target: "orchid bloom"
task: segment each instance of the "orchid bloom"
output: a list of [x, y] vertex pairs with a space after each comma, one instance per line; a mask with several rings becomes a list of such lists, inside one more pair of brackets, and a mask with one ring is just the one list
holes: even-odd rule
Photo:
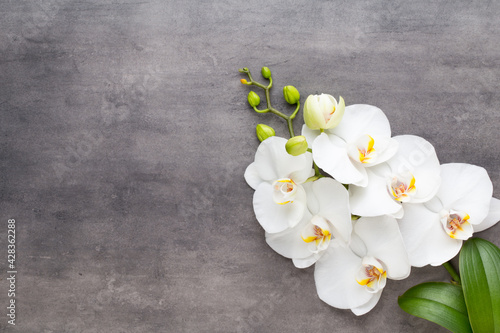
[[397, 218], [403, 217], [404, 212], [402, 203], [423, 203], [433, 198], [440, 186], [440, 165], [433, 146], [423, 138], [411, 135], [403, 135], [392, 138], [399, 143], [399, 148], [396, 154], [386, 162], [368, 169], [367, 168], [368, 183], [366, 187], [354, 186], [349, 186], [351, 210], [353, 214], [361, 216], [378, 216], [387, 214]]
[[270, 137], [263, 141], [259, 146], [255, 155], [255, 161], [248, 166], [245, 172], [245, 180], [255, 191], [253, 198], [254, 211], [257, 219], [266, 232], [271, 233], [280, 232], [295, 225], [301, 221], [306, 209], [306, 194], [301, 184], [314, 174], [312, 167], [312, 157], [310, 153], [294, 156], [288, 154], [285, 149], [286, 139], [278, 137]]
[[400, 221], [400, 229], [408, 251], [411, 265], [421, 267], [429, 264], [435, 266], [440, 265], [454, 257], [460, 250], [463, 241], [471, 237], [473, 233], [486, 229], [497, 223], [500, 218], [500, 200], [492, 198], [493, 188], [492, 183], [485, 169], [474, 165], [458, 163], [441, 164], [441, 173], [442, 183], [435, 197], [430, 201], [424, 204], [404, 204], [405, 215]]
[[360, 218], [354, 225], [354, 230], [350, 247], [329, 247], [324, 255], [317, 262], [315, 266], [315, 279], [317, 291], [320, 298], [329, 305], [342, 309], [349, 309], [358, 316], [369, 312], [377, 303], [388, 278], [397, 280], [406, 278], [410, 273], [411, 268], [400, 231], [396, 220], [389, 216], [380, 216], [382, 217]]
[[301, 222], [294, 227], [278, 233], [266, 233], [266, 241], [274, 250], [285, 257], [293, 259], [294, 265], [299, 268], [303, 268], [308, 267], [315, 263], [323, 254], [328, 247], [346, 246], [349, 242], [352, 230], [351, 216], [349, 208], [349, 200], [347, 190], [338, 182], [330, 178], [322, 178], [314, 182], [305, 184], [308, 205], [309, 209], [304, 216]]
[[374, 106], [358, 104], [346, 107], [342, 122], [336, 127], [323, 132], [315, 131], [304, 125], [302, 133], [312, 145], [313, 155], [314, 160], [318, 166], [337, 180], [345, 184], [353, 184], [359, 186], [367, 186], [368, 180], [366, 169], [386, 161], [392, 157], [398, 149], [398, 142], [391, 138], [391, 132], [389, 122], [382, 110]]

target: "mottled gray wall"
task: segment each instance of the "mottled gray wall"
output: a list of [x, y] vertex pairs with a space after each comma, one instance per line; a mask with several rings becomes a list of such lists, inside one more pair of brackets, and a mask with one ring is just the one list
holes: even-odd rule
[[[256, 124], [264, 121], [286, 136], [286, 127], [280, 119], [253, 113], [246, 103], [248, 87], [240, 85], [238, 68], [248, 66], [258, 76], [260, 67], [267, 64], [273, 72], [275, 104], [291, 112], [281, 101], [281, 87], [293, 83], [303, 95], [325, 92], [344, 97], [347, 104], [368, 103], [385, 110], [395, 134], [420, 134], [434, 144], [441, 162], [466, 162], [486, 167], [495, 186], [495, 196], [500, 198], [500, 56], [500, 3], [492, 0], [432, 1], [263, 1], [111, 1], [29, 0], [0, 2], [0, 187], [0, 226], [13, 217], [17, 222], [17, 326], [11, 328], [6, 319], [7, 283], [3, 277], [0, 284], [0, 332], [360, 332], [444, 332], [432, 323], [409, 316], [397, 307], [397, 296], [418, 282], [447, 280], [443, 267], [414, 269], [409, 279], [389, 282], [377, 307], [363, 318], [330, 307], [317, 298], [312, 269], [299, 270], [266, 246], [263, 231], [252, 214], [252, 191], [243, 180], [243, 172], [253, 158], [258, 142], [253, 132]], [[7, 228], [0, 228], [0, 269], [5, 272]], [[500, 245], [500, 225], [480, 235]]]

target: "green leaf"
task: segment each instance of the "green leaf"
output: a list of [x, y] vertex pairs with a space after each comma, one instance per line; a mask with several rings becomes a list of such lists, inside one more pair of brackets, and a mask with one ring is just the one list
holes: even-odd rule
[[463, 290], [471, 325], [475, 333], [500, 333], [500, 249], [495, 245], [485, 240], [478, 238], [470, 238], [463, 246], [460, 255], [460, 272]]
[[412, 315], [428, 320], [446, 328], [451, 331], [457, 333], [461, 333], [472, 332], [467, 313], [466, 305], [461, 287], [447, 283], [439, 282], [429, 282], [420, 284], [411, 288], [398, 298], [398, 304], [403, 310]]

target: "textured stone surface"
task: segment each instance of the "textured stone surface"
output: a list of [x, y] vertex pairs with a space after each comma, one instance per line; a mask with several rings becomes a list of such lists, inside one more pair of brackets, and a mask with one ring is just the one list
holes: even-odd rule
[[[280, 118], [255, 114], [246, 103], [248, 87], [240, 85], [238, 68], [248, 66], [258, 78], [261, 65], [270, 66], [276, 86], [272, 95], [277, 105], [290, 112], [280, 96], [283, 85], [294, 84], [303, 96], [324, 92], [343, 96], [347, 104], [362, 103], [376, 105], [387, 113], [394, 134], [422, 135], [435, 146], [441, 162], [464, 162], [485, 166], [494, 184], [496, 197], [500, 197], [500, 57], [500, 3], [495, 1], [317, 1], [121, 1], [20, 0], [0, 2], [0, 144], [1, 222], [17, 219], [17, 326], [11, 328], [1, 312], [0, 331], [35, 332], [375, 332], [436, 332], [445, 330], [423, 320], [409, 316], [397, 307], [397, 296], [418, 282], [447, 280], [447, 273], [442, 267], [414, 269], [409, 279], [389, 282], [377, 307], [363, 318], [330, 307], [317, 298], [311, 269], [299, 270], [268, 247], [252, 210], [252, 191], [243, 180], [243, 172], [253, 158], [258, 142], [253, 132], [256, 123], [267, 123], [285, 137], [287, 128]], [[6, 272], [6, 226], [0, 229], [1, 269]], [[500, 245], [500, 225], [479, 235]], [[4, 277], [0, 282], [0, 305], [5, 313], [7, 284]]]

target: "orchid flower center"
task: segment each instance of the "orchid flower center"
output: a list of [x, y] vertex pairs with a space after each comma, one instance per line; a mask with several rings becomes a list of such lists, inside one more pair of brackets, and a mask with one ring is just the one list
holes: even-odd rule
[[332, 236], [330, 222], [316, 214], [304, 228], [301, 233], [301, 237], [303, 241], [310, 244], [309, 248], [313, 253], [317, 253], [327, 248]]
[[389, 194], [391, 194], [396, 201], [402, 202], [406, 202], [410, 201], [412, 195], [416, 190], [415, 183], [415, 179], [413, 175], [408, 172], [407, 174], [395, 176], [390, 180], [388, 184], [388, 188]]
[[359, 162], [365, 164], [374, 162], [375, 157], [376, 158], [377, 154], [374, 148], [375, 140], [369, 135], [362, 135], [353, 143], [349, 144], [347, 149], [350, 157], [353, 161]]
[[366, 287], [368, 292], [375, 293], [384, 288], [386, 283], [387, 273], [384, 269], [382, 263], [376, 259], [372, 257], [364, 257], [362, 263], [362, 264], [356, 276], [356, 281], [361, 285]]
[[282, 205], [292, 202], [297, 192], [297, 184], [293, 180], [286, 178], [282, 179], [277, 179], [273, 184], [273, 198], [276, 203]]
[[445, 231], [451, 238], [465, 240], [471, 237], [473, 232], [473, 229], [471, 225], [468, 221], [470, 217], [467, 213], [451, 210], [449, 212], [445, 211], [441, 213], [441, 222], [443, 227]]

